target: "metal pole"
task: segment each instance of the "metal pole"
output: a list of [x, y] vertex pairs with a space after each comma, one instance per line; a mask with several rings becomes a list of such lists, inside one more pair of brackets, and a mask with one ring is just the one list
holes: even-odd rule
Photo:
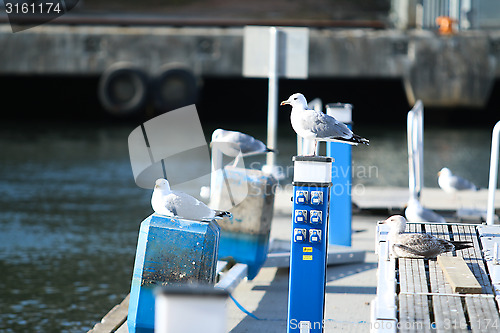
[[497, 185], [498, 170], [499, 154], [500, 132], [500, 120], [494, 127], [492, 137], [491, 155], [490, 164], [489, 182], [488, 191], [488, 197], [487, 220], [487, 225], [494, 225], [495, 207], [494, 205], [495, 201], [495, 193]]
[[409, 177], [409, 185], [410, 197], [417, 200], [420, 200], [421, 193], [423, 186], [423, 108], [423, 104], [419, 99], [412, 109], [408, 112], [407, 125], [408, 149]]
[[[267, 147], [275, 149], [277, 145], [277, 119], [278, 91], [278, 69], [277, 65], [278, 59], [278, 29], [275, 27], [270, 27], [270, 39], [269, 62], [269, 71], [268, 78], [269, 76], [268, 97], [268, 117], [267, 140]], [[275, 163], [275, 154], [267, 154], [266, 162], [268, 166], [274, 167]]]
[[222, 152], [217, 146], [217, 144], [212, 145], [211, 167], [211, 172], [210, 195], [210, 199], [212, 205], [215, 198], [216, 188], [217, 172], [223, 168], [223, 156]]
[[417, 147], [416, 147], [418, 159], [416, 160], [417, 164], [417, 193], [419, 200], [424, 186], [424, 152], [423, 123], [423, 119], [424, 115], [422, 102], [419, 99], [416, 104], [417, 126], [417, 134], [416, 143]]
[[409, 110], [407, 118], [407, 132], [408, 156], [409, 178], [409, 188], [410, 198], [417, 199], [415, 188], [416, 187], [415, 172], [414, 152], [413, 147], [413, 131], [414, 115], [413, 110]]

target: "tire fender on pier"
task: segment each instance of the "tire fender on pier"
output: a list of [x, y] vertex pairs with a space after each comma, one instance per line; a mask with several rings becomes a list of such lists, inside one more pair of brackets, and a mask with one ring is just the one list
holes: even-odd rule
[[147, 74], [141, 69], [131, 63], [125, 62], [119, 62], [114, 64], [104, 71], [99, 80], [98, 91], [98, 95], [101, 105], [111, 114], [119, 116], [124, 116], [134, 114], [143, 108], [147, 100], [148, 94], [149, 79]]
[[153, 90], [155, 106], [158, 110], [167, 111], [179, 108], [188, 105], [194, 104], [196, 101], [198, 93], [198, 89], [197, 80], [192, 71], [181, 64], [164, 64], [153, 79]]

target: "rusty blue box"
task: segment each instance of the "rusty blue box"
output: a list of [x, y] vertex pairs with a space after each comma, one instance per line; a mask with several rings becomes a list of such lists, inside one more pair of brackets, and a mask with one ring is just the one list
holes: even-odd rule
[[214, 284], [217, 260], [217, 254], [220, 235], [220, 229], [215, 221], [195, 221], [169, 217], [153, 214], [144, 220], [141, 224], [139, 235], [131, 287], [128, 317], [128, 324], [129, 332], [154, 332], [154, 290], [157, 286], [182, 283], [198, 283]]

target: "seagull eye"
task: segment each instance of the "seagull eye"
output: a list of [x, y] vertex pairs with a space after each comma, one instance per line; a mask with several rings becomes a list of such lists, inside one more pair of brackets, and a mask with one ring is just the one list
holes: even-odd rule
[[297, 100], [297, 97], [295, 97], [294, 100]]

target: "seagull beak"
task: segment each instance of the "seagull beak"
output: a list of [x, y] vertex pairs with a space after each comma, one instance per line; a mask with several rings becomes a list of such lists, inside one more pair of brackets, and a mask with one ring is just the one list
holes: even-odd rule
[[155, 189], [160, 187], [158, 186], [160, 185], [155, 185], [154, 189], [155, 187]]
[[438, 174], [439, 177], [441, 173], [441, 172], [440, 170], [437, 174]]
[[287, 101], [282, 101], [280, 104], [281, 106], [289, 104], [289, 102]]

